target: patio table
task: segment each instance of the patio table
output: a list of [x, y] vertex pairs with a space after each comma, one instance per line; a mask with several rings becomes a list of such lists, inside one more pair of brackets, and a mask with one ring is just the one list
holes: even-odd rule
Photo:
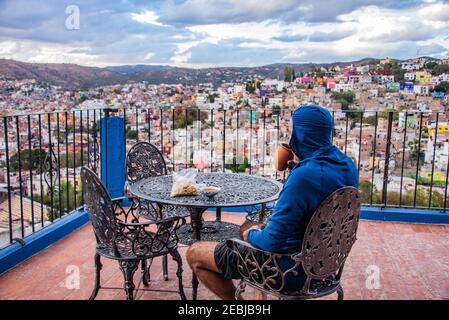
[[[201, 232], [203, 224], [202, 217], [203, 213], [211, 208], [215, 208], [219, 209], [224, 208], [249, 206], [262, 205], [277, 200], [282, 187], [280, 182], [268, 178], [252, 175], [228, 173], [198, 173], [196, 180], [197, 184], [202, 184], [219, 187], [222, 190], [212, 199], [201, 193], [196, 196], [187, 196], [173, 197], [170, 195], [173, 182], [173, 177], [170, 175], [157, 176], [144, 179], [135, 183], [130, 186], [130, 192], [138, 198], [161, 205], [180, 206], [186, 207], [190, 213], [193, 232], [193, 240], [197, 241], [201, 240]], [[192, 285], [192, 297], [195, 301], [197, 294], [198, 280], [193, 274]]]

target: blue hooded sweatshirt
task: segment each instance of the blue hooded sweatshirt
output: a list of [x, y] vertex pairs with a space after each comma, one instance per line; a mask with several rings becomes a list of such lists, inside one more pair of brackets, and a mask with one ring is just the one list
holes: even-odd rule
[[[344, 154], [336, 147], [332, 145], [332, 137], [333, 123], [331, 114], [327, 109], [314, 105], [308, 105], [297, 108], [292, 115], [293, 129], [289, 146], [301, 161], [292, 170], [284, 185], [269, 221], [263, 230], [251, 230], [248, 235], [248, 242], [255, 247], [270, 252], [291, 254], [300, 252], [304, 233], [313, 214], [319, 205], [325, 198], [338, 189], [347, 186], [358, 187], [358, 173], [353, 160]], [[293, 266], [285, 265], [283, 270]]]

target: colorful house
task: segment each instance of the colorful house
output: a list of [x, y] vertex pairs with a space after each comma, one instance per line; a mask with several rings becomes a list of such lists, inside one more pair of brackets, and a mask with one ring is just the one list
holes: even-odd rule
[[419, 71], [415, 73], [416, 77], [416, 82], [418, 82], [420, 84], [426, 84], [431, 83], [432, 79], [432, 75], [430, 73], [423, 71]]

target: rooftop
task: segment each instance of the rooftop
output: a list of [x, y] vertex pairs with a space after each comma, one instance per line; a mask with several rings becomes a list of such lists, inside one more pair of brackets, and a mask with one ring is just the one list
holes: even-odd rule
[[[343, 287], [345, 291], [345, 299], [449, 299], [449, 261], [446, 256], [449, 249], [449, 225], [431, 225], [365, 221], [361, 221], [358, 233], [358, 239], [347, 261], [343, 275]], [[94, 268], [93, 259], [95, 248], [95, 242], [91, 225], [87, 224], [0, 277], [0, 299], [88, 299], [93, 287]], [[174, 275], [175, 265], [169, 258], [169, 281], [165, 282], [162, 276], [161, 260], [156, 259], [151, 269], [151, 287], [161, 289], [177, 289], [177, 283]], [[122, 287], [122, 277], [117, 265], [114, 261], [103, 259], [102, 286]], [[137, 299], [179, 299], [179, 294], [173, 293], [141, 292]], [[125, 299], [123, 290], [100, 290], [97, 299]], [[191, 272], [184, 259], [184, 282], [186, 294], [190, 299], [191, 289]], [[225, 213], [222, 220], [241, 224], [245, 217], [241, 214]], [[200, 284], [199, 291], [199, 299], [215, 299], [217, 298]], [[75, 283], [69, 281], [78, 267], [80, 280], [79, 289], [69, 289]], [[377, 267], [380, 275], [379, 289], [374, 288], [377, 283], [369, 281], [376, 276]], [[204, 219], [209, 220], [214, 218], [213, 213], [207, 213]], [[251, 290], [247, 290], [244, 297], [253, 298]], [[184, 257], [187, 246], [181, 246], [180, 251]], [[325, 299], [336, 298], [331, 296]]]

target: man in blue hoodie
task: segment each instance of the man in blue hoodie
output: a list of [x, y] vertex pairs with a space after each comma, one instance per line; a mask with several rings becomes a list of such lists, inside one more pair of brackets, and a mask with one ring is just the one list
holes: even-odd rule
[[[289, 176], [284, 185], [269, 221], [263, 230], [257, 225], [243, 232], [243, 239], [255, 247], [265, 251], [278, 253], [293, 254], [298, 253], [301, 249], [302, 240], [307, 226], [313, 214], [319, 205], [325, 198], [338, 189], [347, 186], [358, 187], [358, 173], [353, 161], [332, 144], [333, 119], [329, 111], [322, 107], [313, 105], [299, 107], [292, 115], [292, 133], [289, 145], [299, 162], [293, 165]], [[187, 261], [201, 282], [222, 299], [234, 299], [235, 288], [231, 279], [240, 279], [237, 267], [238, 257], [224, 243], [208, 242], [204, 241], [193, 244], [187, 252]], [[289, 279], [289, 287], [297, 287], [301, 282], [301, 275], [296, 279]], [[286, 265], [282, 269], [286, 269], [292, 266]], [[243, 246], [239, 250], [246, 250]]]

